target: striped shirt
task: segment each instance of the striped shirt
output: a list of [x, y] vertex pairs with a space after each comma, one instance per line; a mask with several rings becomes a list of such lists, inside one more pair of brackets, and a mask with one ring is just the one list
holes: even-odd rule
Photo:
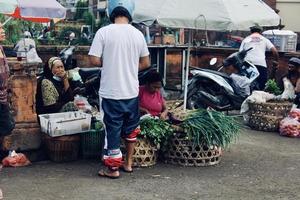
[[2, 51], [3, 57], [0, 56], [0, 103], [2, 104], [6, 104], [7, 102], [7, 83], [9, 76], [9, 68], [3, 49], [1, 45], [0, 47], [0, 51]]

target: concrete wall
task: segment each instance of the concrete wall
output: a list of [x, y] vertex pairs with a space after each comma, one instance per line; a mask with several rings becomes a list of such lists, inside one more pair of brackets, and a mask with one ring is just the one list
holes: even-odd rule
[[291, 30], [295, 32], [300, 32], [300, 21], [299, 23], [300, 15], [300, 0], [277, 0], [277, 3], [276, 8], [280, 10], [279, 14], [282, 18], [282, 24], [285, 25], [285, 29], [287, 30]]
[[[220, 64], [224, 58], [237, 51], [237, 49], [219, 48], [207, 48], [203, 47], [203, 48], [194, 49], [192, 52], [191, 61], [191, 66], [204, 67], [209, 66], [209, 62], [212, 57], [217, 57]], [[177, 85], [181, 76], [182, 76], [180, 70], [182, 66], [181, 60], [182, 58], [179, 52], [177, 51], [174, 52], [170, 51], [167, 56], [167, 76], [172, 80], [170, 84]], [[75, 57], [77, 61], [77, 66], [82, 68], [87, 67], [91, 67], [88, 54], [89, 48], [88, 46], [78, 46], [75, 52]], [[44, 63], [52, 56], [57, 56], [64, 46], [39, 46], [37, 50], [39, 55], [42, 59]], [[286, 69], [288, 59], [292, 56], [292, 54], [286, 53], [280, 53], [280, 60], [281, 72], [285, 71]], [[269, 52], [267, 55], [267, 60], [271, 60], [271, 56]], [[5, 46], [4, 49], [11, 49], [11, 46]], [[300, 57], [300, 53], [296, 53], [295, 57], [296, 56]]]

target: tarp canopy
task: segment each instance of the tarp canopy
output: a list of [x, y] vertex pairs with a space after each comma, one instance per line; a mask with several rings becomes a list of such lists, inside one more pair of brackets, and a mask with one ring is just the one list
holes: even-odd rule
[[226, 30], [232, 31], [233, 30], [249, 30], [249, 27], [258, 24], [261, 26], [275, 26], [279, 25], [280, 19], [279, 15], [261, 0], [136, 0], [136, 6], [134, 18], [134, 23], [143, 23], [146, 25], [150, 25], [156, 22], [163, 27], [178, 28], [200, 29], [205, 30], [225, 31]]

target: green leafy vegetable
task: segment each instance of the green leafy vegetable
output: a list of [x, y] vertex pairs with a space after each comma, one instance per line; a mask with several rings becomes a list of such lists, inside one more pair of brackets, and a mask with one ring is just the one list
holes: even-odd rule
[[208, 146], [215, 145], [226, 148], [232, 141], [232, 140], [236, 138], [239, 133], [240, 128], [239, 124], [233, 117], [227, 116], [220, 112], [209, 110], [196, 110], [189, 115], [186, 119], [181, 126], [185, 131], [189, 139], [193, 140], [194, 144], [199, 145], [203, 145], [203, 144]]
[[173, 130], [172, 126], [168, 123], [159, 119], [151, 118], [144, 118], [146, 119], [142, 119], [140, 123], [141, 131], [141, 135], [147, 138], [156, 145], [160, 145], [162, 142], [166, 141], [169, 136], [173, 134]]
[[280, 95], [282, 92], [280, 88], [278, 86], [275, 80], [273, 79], [269, 79], [271, 80], [268, 80], [266, 84], [265, 91], [271, 93], [275, 95]]

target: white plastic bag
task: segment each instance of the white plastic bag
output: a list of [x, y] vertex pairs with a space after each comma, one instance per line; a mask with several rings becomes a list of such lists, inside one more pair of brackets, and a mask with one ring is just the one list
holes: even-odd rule
[[244, 121], [247, 123], [249, 121], [249, 117], [247, 113], [249, 110], [249, 103], [264, 103], [270, 100], [275, 98], [275, 95], [262, 91], [254, 91], [251, 96], [250, 96], [242, 103], [240, 113], [243, 114]]
[[277, 98], [285, 100], [287, 99], [291, 99], [291, 100], [295, 99], [295, 89], [293, 85], [289, 79], [285, 77], [286, 78], [283, 78], [284, 87], [284, 91], [281, 95], [280, 94]]
[[79, 95], [76, 95], [74, 98], [74, 103], [78, 108], [78, 109], [83, 111], [86, 112], [90, 112], [92, 111], [92, 107], [89, 103], [87, 99], [87, 98], [84, 97]]
[[242, 114], [246, 113], [249, 109], [249, 107], [248, 103], [264, 103], [270, 100], [275, 98], [275, 95], [262, 91], [254, 91], [251, 96], [248, 97], [243, 103], [241, 107], [241, 111], [239, 112]]

